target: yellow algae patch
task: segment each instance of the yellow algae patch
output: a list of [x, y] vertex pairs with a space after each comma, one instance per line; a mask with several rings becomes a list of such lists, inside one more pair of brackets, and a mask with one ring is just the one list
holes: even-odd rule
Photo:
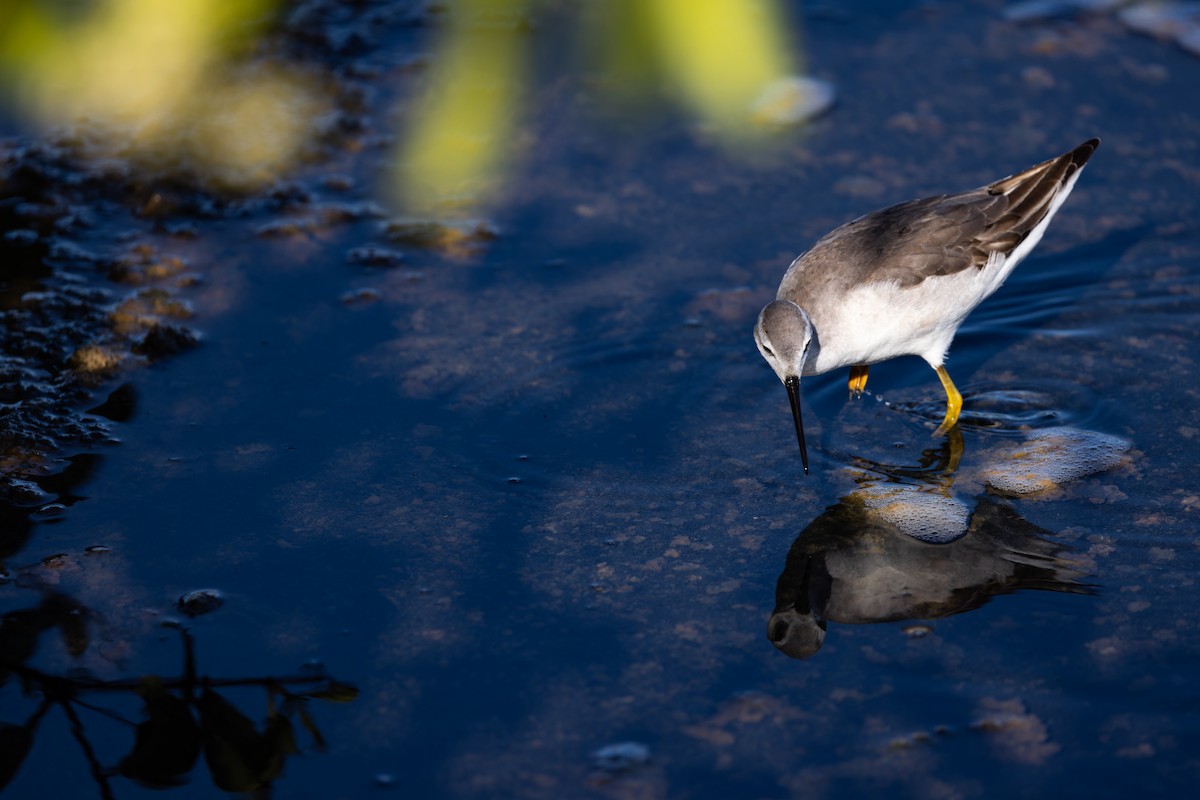
[[120, 365], [122, 358], [120, 354], [106, 347], [94, 344], [88, 344], [78, 348], [73, 352], [68, 361], [69, 365], [78, 372], [91, 374], [100, 373], [108, 373]]
[[406, 209], [428, 212], [451, 207], [468, 207], [492, 197], [506, 176], [525, 92], [528, 30], [524, 23], [528, 0], [460, 0], [450, 6], [449, 18], [427, 91], [419, 104], [398, 157], [399, 198]]

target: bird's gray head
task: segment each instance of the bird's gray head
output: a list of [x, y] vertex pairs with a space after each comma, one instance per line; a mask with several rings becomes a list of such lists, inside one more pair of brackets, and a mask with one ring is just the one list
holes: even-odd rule
[[826, 634], [826, 623], [811, 613], [804, 613], [794, 607], [774, 612], [771, 616], [768, 625], [768, 638], [777, 649], [792, 658], [805, 659], [815, 655], [822, 645]]
[[813, 327], [807, 313], [793, 302], [786, 300], [776, 300], [765, 306], [760, 313], [754, 331], [756, 343], [761, 354], [777, 375], [785, 384], [789, 377], [801, 378], [808, 350], [813, 337]]
[[799, 386], [809, 348], [815, 333], [810, 318], [798, 305], [786, 300], [776, 300], [764, 307], [759, 316], [755, 328], [755, 340], [760, 352], [786, 387], [794, 420], [804, 471], [808, 473], [808, 463], [799, 398]]

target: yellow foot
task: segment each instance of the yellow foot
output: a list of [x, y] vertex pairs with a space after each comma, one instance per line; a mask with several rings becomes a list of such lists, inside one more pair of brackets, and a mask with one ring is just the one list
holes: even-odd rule
[[962, 407], [962, 398], [943, 365], [935, 368], [947, 395], [947, 409], [944, 419], [935, 431], [933, 436], [942, 436], [956, 426]]
[[849, 381], [849, 390], [852, 398], [859, 397], [865, 391], [868, 375], [869, 365], [855, 365], [851, 367]]

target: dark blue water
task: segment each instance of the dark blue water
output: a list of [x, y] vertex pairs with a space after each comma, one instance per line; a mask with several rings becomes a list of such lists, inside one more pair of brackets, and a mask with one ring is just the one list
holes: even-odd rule
[[[671, 116], [624, 135], [572, 107], [530, 127], [542, 137], [493, 215], [502, 235], [467, 259], [405, 245], [406, 264], [388, 270], [346, 262], [350, 248], [384, 243], [378, 220], [357, 219], [299, 239], [266, 239], [253, 231], [293, 213], [265, 203], [240, 214], [189, 217], [195, 239], [108, 208], [93, 239], [121, 231], [187, 259], [204, 281], [185, 290], [201, 346], [121, 376], [88, 403], [127, 382], [137, 398], [131, 415], [109, 426], [120, 444], [80, 448], [93, 459], [42, 488], [65, 507], [14, 516], [4, 565], [26, 577], [0, 586], [4, 613], [34, 606], [53, 589], [90, 608], [92, 641], [78, 658], [48, 635], [30, 664], [58, 676], [83, 667], [104, 681], [181, 672], [177, 619], [192, 631], [199, 673], [224, 679], [295, 675], [316, 665], [361, 690], [354, 702], [308, 704], [329, 745], [320, 753], [297, 725], [300, 748], [271, 790], [274, 797], [664, 797], [1178, 795], [1195, 784], [1199, 728], [1194, 601], [1197, 430], [1194, 330], [1200, 311], [1194, 109], [1181, 101], [1200, 78], [1200, 61], [1101, 18], [1023, 26], [1001, 22], [991, 7], [892, 6], [803, 15], [810, 70], [837, 83], [840, 102], [770, 165], [741, 163]], [[755, 352], [750, 326], [793, 256], [831, 227], [888, 202], [982, 184], [1064, 150], [1093, 134], [1105, 141], [1038, 249], [960, 331], [947, 366], [968, 400], [960, 452], [929, 434], [941, 413], [937, 375], [916, 357], [872, 367], [868, 397], [848, 401], [844, 371], [805, 381], [813, 474], [802, 475], [783, 389]], [[987, 477], [1033, 431], [1059, 426], [1121, 438], [1131, 448], [1115, 465], [1024, 498], [998, 497]], [[50, 709], [6, 797], [100, 797], [63, 713]], [[976, 526], [952, 546], [921, 543], [861, 512], [866, 492], [901, 484], [963, 507]], [[296, 178], [319, 202], [364, 200], [389, 154], [371, 149], [306, 168]], [[788, 591], [826, 623], [821, 647], [801, 661], [773, 648], [767, 623]], [[86, 734], [105, 766], [129, 752], [132, 728], [81, 708]], [[590, 753], [627, 740], [646, 745], [650, 759], [616, 775], [597, 769]], [[20, 725], [38, 705], [11, 680], [0, 689], [0, 719]], [[571, 73], [539, 86], [537, 100], [589, 99], [587, 80]], [[219, 589], [221, 608], [189, 620], [174, 605], [186, 591]], [[262, 690], [242, 687], [227, 694], [254, 722], [268, 713]], [[127, 692], [86, 698], [136, 722], [141, 703]], [[220, 797], [201, 763], [173, 797]], [[873, 619], [848, 603], [885, 600], [898, 585], [902, 610]], [[848, 174], [882, 180], [877, 198], [832, 190]], [[323, 187], [325, 171], [352, 172], [357, 186], [344, 194]], [[387, 61], [415, 34], [407, 28], [376, 41]], [[114, 777], [115, 796], [162, 795]], [[377, 301], [351, 305], [340, 298], [360, 288], [378, 292]], [[398, 87], [378, 78], [378, 116]], [[1030, 65], [1052, 73], [1052, 86], [1021, 77]], [[1154, 82], [1129, 64], [1159, 65]]]

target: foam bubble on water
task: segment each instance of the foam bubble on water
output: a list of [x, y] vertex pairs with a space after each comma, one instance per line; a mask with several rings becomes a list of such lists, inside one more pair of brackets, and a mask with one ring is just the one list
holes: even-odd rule
[[982, 471], [989, 487], [1005, 494], [1018, 495], [1038, 493], [1056, 488], [1063, 483], [1110, 469], [1118, 465], [1131, 447], [1131, 443], [1116, 436], [1078, 429], [1061, 427], [1046, 429], [1032, 434], [1022, 443], [999, 451], [997, 462]]
[[862, 489], [859, 494], [866, 508], [871, 515], [895, 526], [904, 533], [922, 541], [938, 544], [951, 542], [963, 536], [967, 529], [970, 510], [967, 505], [952, 497], [916, 486], [904, 484], [879, 484]]

